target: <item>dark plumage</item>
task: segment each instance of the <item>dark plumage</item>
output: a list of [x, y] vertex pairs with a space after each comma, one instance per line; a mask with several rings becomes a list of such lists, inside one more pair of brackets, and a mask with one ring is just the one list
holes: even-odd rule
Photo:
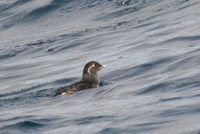
[[61, 89], [56, 92], [56, 95], [69, 95], [79, 91], [92, 88], [96, 88], [99, 87], [100, 82], [98, 76], [97, 77], [97, 72], [106, 67], [104, 66], [106, 65], [100, 64], [99, 63], [95, 61], [90, 61], [92, 62], [87, 63], [84, 68], [85, 69], [83, 69], [82, 80], [78, 82], [68, 86]]

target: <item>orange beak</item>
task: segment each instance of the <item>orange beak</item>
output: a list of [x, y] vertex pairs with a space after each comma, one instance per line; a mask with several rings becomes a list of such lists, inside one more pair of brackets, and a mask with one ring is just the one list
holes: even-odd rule
[[102, 64], [101, 65], [99, 69], [100, 69], [100, 70], [106, 67], [106, 65]]
[[107, 65], [101, 64], [102, 68], [105, 68], [106, 66]]

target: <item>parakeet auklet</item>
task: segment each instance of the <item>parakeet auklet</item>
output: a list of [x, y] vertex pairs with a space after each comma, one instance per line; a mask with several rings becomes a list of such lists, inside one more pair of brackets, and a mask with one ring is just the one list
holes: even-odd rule
[[83, 70], [82, 79], [82, 80], [78, 82], [68, 86], [61, 89], [56, 92], [56, 95], [70, 95], [76, 92], [83, 90], [92, 88], [96, 88], [99, 87], [100, 82], [98, 76], [97, 77], [97, 72], [106, 67], [106, 66], [95, 61], [90, 61], [90, 62], [86, 64]]

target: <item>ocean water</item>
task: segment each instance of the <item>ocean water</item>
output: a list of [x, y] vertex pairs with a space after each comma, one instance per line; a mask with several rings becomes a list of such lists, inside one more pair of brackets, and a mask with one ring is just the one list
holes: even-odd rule
[[[0, 0], [0, 134], [61, 134], [65, 133], [70, 134], [200, 134], [200, 1], [196, 0]], [[103, 83], [102, 87], [82, 91], [70, 96], [53, 96], [56, 90], [64, 86], [69, 85], [80, 80], [83, 68], [86, 63], [91, 60], [95, 60], [106, 65], [106, 69], [99, 72], [99, 76]]]

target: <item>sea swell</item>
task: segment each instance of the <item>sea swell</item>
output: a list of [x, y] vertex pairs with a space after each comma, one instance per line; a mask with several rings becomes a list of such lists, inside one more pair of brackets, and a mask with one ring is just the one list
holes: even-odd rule
[[[199, 114], [200, 112], [199, 105], [200, 93], [199, 89], [200, 85], [200, 73], [199, 69], [200, 65], [200, 35], [199, 28], [200, 24], [199, 9], [200, 2], [193, 0], [171, 0], [167, 1], [161, 0], [82, 0], [46, 0], [42, 1], [38, 0], [1, 0], [0, 5], [0, 92], [0, 130], [2, 134], [34, 133], [43, 134], [67, 133], [74, 134], [80, 133], [95, 134], [133, 134], [153, 134], [157, 133], [168, 134], [200, 134]], [[56, 91], [67, 85], [80, 81], [84, 65], [90, 60], [96, 60], [101, 63], [106, 64], [107, 68], [103, 70], [98, 74], [102, 82], [100, 87], [89, 90], [80, 91], [73, 95], [69, 96], [54, 96]]]

